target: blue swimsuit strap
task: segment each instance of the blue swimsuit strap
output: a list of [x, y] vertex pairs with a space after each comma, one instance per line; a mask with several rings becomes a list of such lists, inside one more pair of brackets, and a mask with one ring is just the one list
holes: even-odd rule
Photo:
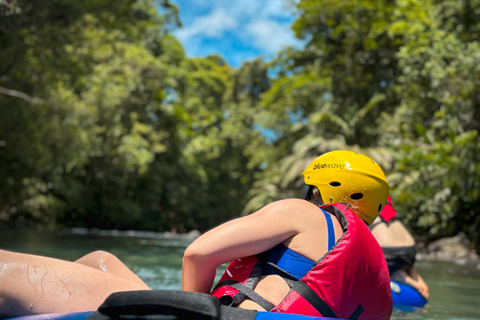
[[[273, 264], [278, 268], [294, 276], [299, 279], [303, 277], [315, 264], [315, 262], [307, 258], [288, 248], [282, 243], [269, 250], [268, 261]], [[332, 219], [331, 215], [323, 210], [327, 223], [328, 241], [328, 252], [335, 246], [335, 236]], [[274, 268], [269, 264], [264, 271], [265, 275], [275, 273]]]
[[327, 222], [328, 234], [328, 251], [330, 251], [333, 247], [335, 244], [335, 236], [333, 224], [330, 214], [325, 211], [321, 209], [325, 216]]

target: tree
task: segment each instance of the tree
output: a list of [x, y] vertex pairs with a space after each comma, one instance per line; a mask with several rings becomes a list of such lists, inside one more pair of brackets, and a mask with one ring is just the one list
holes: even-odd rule
[[406, 221], [419, 234], [429, 233], [432, 238], [454, 235], [458, 232], [463, 232], [478, 245], [480, 241], [478, 230], [480, 219], [476, 209], [480, 200], [478, 188], [479, 174], [477, 149], [480, 143], [478, 133], [480, 117], [478, 113], [480, 98], [478, 88], [480, 79], [477, 72], [471, 71], [478, 69], [480, 54], [477, 32], [469, 32], [479, 28], [478, 20], [471, 17], [480, 7], [480, 2], [474, 1], [461, 3], [446, 1], [410, 1], [404, 13], [396, 17], [397, 23], [392, 28], [392, 33], [401, 33], [406, 41], [398, 54], [401, 72], [394, 89], [404, 97], [391, 118], [386, 119], [384, 142], [392, 148], [396, 161], [391, 179], [399, 205], [406, 214]]
[[[85, 218], [88, 225], [110, 217], [96, 213], [126, 207], [104, 197], [87, 197], [92, 192], [115, 193], [115, 199], [128, 190], [120, 188], [113, 191], [108, 186], [125, 184], [133, 174], [143, 174], [156, 155], [164, 151], [165, 132], [155, 129], [151, 122], [157, 111], [162, 90], [169, 84], [167, 59], [156, 58], [151, 48], [157, 49], [169, 37], [166, 33], [165, 22], [151, 1], [90, 1], [79, 3], [75, 1], [50, 2], [2, 1], [0, 42], [6, 49], [2, 50], [1, 85], [4, 89], [0, 97], [2, 117], [0, 126], [4, 143], [0, 174], [7, 183], [0, 196], [2, 219], [32, 218], [47, 224], [55, 223], [57, 219], [63, 220]], [[20, 99], [10, 92], [20, 92], [33, 99]], [[67, 218], [61, 218], [66, 211]]]
[[477, 69], [479, 54], [477, 13], [480, 7], [480, 1], [470, 1], [459, 4], [453, 1], [315, 1], [306, 0], [295, 3], [299, 16], [293, 27], [297, 36], [307, 42], [305, 48], [300, 50], [288, 49], [280, 54], [270, 70], [275, 70], [270, 89], [262, 97], [257, 125], [275, 133], [271, 145], [276, 151], [251, 194], [250, 209], [259, 207], [272, 200], [289, 196], [298, 196], [302, 180], [301, 172], [313, 158], [324, 152], [335, 149], [344, 149], [362, 152], [377, 160], [388, 174], [392, 192], [407, 224], [425, 240], [451, 235], [463, 230], [478, 246], [479, 240], [478, 226], [480, 218], [475, 209], [479, 203], [478, 185], [478, 157], [474, 151], [479, 145], [478, 133], [479, 123], [478, 106], [479, 102]]
[[[314, 1], [307, 0], [296, 2], [298, 17], [293, 27], [297, 37], [305, 41], [305, 47], [297, 50], [291, 48], [283, 51], [272, 64], [273, 76], [271, 88], [264, 94], [259, 106], [261, 110], [256, 124], [274, 134], [271, 146], [275, 148], [275, 154], [267, 165], [265, 176], [252, 193], [256, 200], [250, 202], [251, 208], [263, 205], [265, 201], [291, 196], [298, 196], [300, 192], [291, 192], [292, 188], [299, 190], [302, 184], [301, 173], [308, 163], [321, 153], [335, 149], [344, 149], [358, 151], [373, 157], [386, 169], [391, 168], [391, 158], [384, 147], [378, 143], [382, 133], [377, 129], [381, 113], [391, 111], [399, 100], [390, 84], [395, 82], [398, 71], [396, 53], [402, 42], [396, 37], [390, 37], [388, 26], [392, 23], [390, 14], [395, 10], [395, 4], [389, 1]], [[260, 195], [270, 194], [269, 198]]]

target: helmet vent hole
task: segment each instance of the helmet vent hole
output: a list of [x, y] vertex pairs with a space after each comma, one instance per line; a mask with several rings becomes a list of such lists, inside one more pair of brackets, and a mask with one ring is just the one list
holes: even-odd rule
[[341, 183], [337, 181], [333, 181], [328, 184], [333, 187], [337, 187], [341, 186]]
[[378, 210], [378, 212], [381, 212], [383, 206], [381, 205], [383, 204], [380, 204]]
[[361, 193], [357, 193], [353, 194], [349, 197], [353, 200], [359, 200], [363, 198], [363, 194]]

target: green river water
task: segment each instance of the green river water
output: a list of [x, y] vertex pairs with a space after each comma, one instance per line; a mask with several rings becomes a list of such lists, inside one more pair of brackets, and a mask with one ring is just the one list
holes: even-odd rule
[[[89, 231], [82, 229], [51, 232], [32, 232], [0, 231], [0, 249], [43, 255], [69, 260], [75, 260], [83, 255], [95, 250], [105, 250], [114, 254], [122, 260], [152, 288], [156, 289], [181, 290], [181, 264], [183, 251], [192, 240], [179, 237], [171, 238], [162, 234]], [[416, 266], [429, 286], [430, 290], [430, 299], [426, 307], [415, 312], [406, 312], [395, 309], [391, 319], [480, 319], [480, 270], [475, 267], [467, 267], [445, 262], [418, 261]]]

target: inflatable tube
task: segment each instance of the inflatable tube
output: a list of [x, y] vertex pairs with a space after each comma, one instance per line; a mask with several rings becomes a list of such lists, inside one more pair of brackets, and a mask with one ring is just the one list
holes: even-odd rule
[[[207, 294], [179, 291], [158, 290], [154, 291], [136, 291], [113, 294], [107, 298], [97, 311], [65, 313], [45, 314], [12, 318], [8, 320], [103, 320], [124, 318], [133, 319], [137, 317], [144, 319], [148, 316], [155, 315], [154, 319], [193, 319], [200, 315], [202, 319], [209, 319], [228, 320], [239, 319], [262, 320], [326, 320], [331, 318], [307, 316], [296, 314], [261, 312], [236, 308], [221, 306], [218, 300]], [[427, 302], [415, 289], [410, 286], [397, 282], [391, 281], [392, 295], [394, 308], [406, 311], [413, 311], [424, 306]]]
[[287, 314], [255, 311], [221, 305], [219, 300], [208, 294], [181, 291], [177, 290], [141, 290], [137, 291], [119, 292], [110, 295], [99, 307], [96, 311], [88, 312], [62, 313], [37, 315], [12, 318], [9, 320], [113, 320], [124, 319], [133, 320], [137, 319], [166, 320], [189, 320], [193, 319], [218, 320], [325, 320], [330, 318], [320, 317], [316, 317], [294, 314]]
[[412, 307], [421, 308], [426, 305], [427, 301], [416, 289], [406, 284], [400, 283], [399, 282], [391, 281], [391, 285], [393, 304], [394, 308], [402, 309], [403, 310], [408, 309]]
[[[7, 319], [8, 320], [85, 320], [95, 312], [92, 311], [88, 311], [90, 312], [64, 313], [44, 314], [38, 315], [19, 317]], [[272, 313], [268, 312], [258, 312], [254, 319], [255, 320], [331, 320], [331, 318], [316, 317], [293, 314]], [[146, 319], [145, 317], [140, 319]], [[130, 319], [135, 319], [133, 318], [127, 318]], [[343, 320], [341, 319], [335, 319], [338, 320]]]
[[92, 311], [88, 311], [86, 312], [82, 312], [62, 313], [42, 314], [29, 316], [25, 316], [7, 319], [5, 320], [84, 320], [94, 312]]

